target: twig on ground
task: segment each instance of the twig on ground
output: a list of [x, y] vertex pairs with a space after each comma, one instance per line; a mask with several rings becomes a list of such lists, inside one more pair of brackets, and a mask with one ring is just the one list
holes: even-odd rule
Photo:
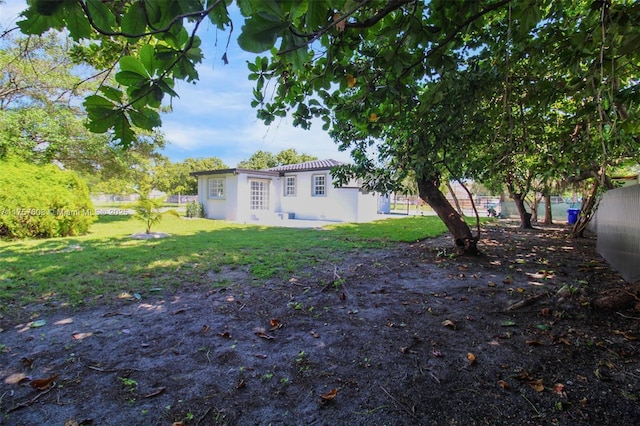
[[640, 302], [640, 297], [637, 296], [636, 292], [630, 290], [626, 288], [624, 288], [621, 290], [633, 298], [636, 302]]
[[547, 297], [547, 293], [542, 293], [522, 300], [509, 306], [504, 310], [508, 311], [512, 311], [532, 304], [541, 299], [545, 297]]
[[208, 415], [211, 412], [212, 408], [213, 407], [208, 407], [207, 410], [205, 410], [204, 414], [197, 420], [196, 425], [202, 424], [201, 423]]
[[640, 320], [640, 317], [635, 317], [626, 315], [619, 312], [616, 312], [616, 314], [622, 317], [627, 319]]
[[107, 369], [95, 366], [93, 366], [89, 365], [88, 368], [97, 371], [102, 372], [106, 372], [108, 373], [117, 371], [117, 369]]
[[531, 401], [525, 395], [521, 393], [521, 395], [532, 407], [535, 411], [539, 417], [542, 417], [541, 413], [539, 411]]
[[36, 402], [40, 397], [47, 394], [53, 390], [55, 386], [50, 386], [48, 389], [41, 392], [35, 396], [35, 397], [28, 401], [21, 403], [10, 409], [6, 411], [7, 414], [18, 410], [29, 406]]
[[345, 281], [338, 273], [338, 269], [337, 265], [332, 265], [334, 266], [333, 277], [332, 281], [328, 283], [323, 287], [319, 291], [322, 292], [326, 291], [329, 286], [336, 286], [336, 290], [337, 288], [337, 284], [338, 282], [340, 286], [344, 288], [344, 293], [348, 295], [349, 295], [349, 292], [347, 288], [346, 289]]
[[387, 396], [392, 399], [393, 402], [398, 405], [406, 411], [413, 419], [418, 420], [418, 418], [408, 407], [393, 396], [382, 386], [380, 386], [380, 387]]

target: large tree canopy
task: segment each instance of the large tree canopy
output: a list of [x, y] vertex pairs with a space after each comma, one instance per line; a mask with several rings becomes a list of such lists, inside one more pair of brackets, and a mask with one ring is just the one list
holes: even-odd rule
[[260, 150], [251, 155], [248, 159], [240, 161], [237, 166], [238, 168], [242, 168], [258, 170], [262, 170], [279, 166], [284, 165], [300, 163], [315, 160], [318, 158], [304, 153], [300, 154], [299, 155], [295, 149], [285, 149], [276, 154]]
[[168, 161], [163, 162], [157, 166], [153, 172], [153, 187], [170, 194], [196, 195], [198, 190], [197, 185], [198, 185], [197, 178], [189, 174], [193, 172], [207, 170], [227, 169], [227, 165], [220, 159], [216, 157], [211, 157], [207, 158], [187, 158], [180, 162], [172, 163]]
[[[604, 180], [608, 166], [622, 158], [639, 158], [638, 90], [640, 6], [632, 0], [492, 0], [461, 1], [439, 0], [237, 0], [244, 21], [238, 41], [243, 49], [261, 55], [248, 65], [255, 84], [253, 105], [266, 123], [291, 113], [295, 124], [307, 128], [314, 117], [321, 117], [342, 149], [351, 150], [355, 164], [340, 171], [343, 178], [357, 175], [376, 188], [394, 188], [410, 170], [417, 180], [420, 194], [446, 223], [459, 246], [469, 253], [475, 252], [475, 237], [438, 189], [441, 177], [484, 177], [505, 183], [515, 201], [522, 200], [532, 183], [559, 176], [570, 177], [586, 173]], [[51, 28], [66, 28], [72, 38], [84, 44], [76, 53], [114, 72], [118, 85], [106, 86], [85, 100], [91, 131], [112, 131], [125, 147], [134, 140], [133, 126], [150, 129], [160, 125], [158, 110], [166, 96], [177, 96], [173, 89], [175, 80], [197, 81], [196, 66], [202, 58], [197, 30], [206, 18], [221, 30], [230, 27], [229, 0], [142, 1], [104, 2], [97, 0], [32, 0], [19, 26], [26, 34], [41, 34]], [[522, 225], [526, 227], [526, 211], [522, 208]]]
[[139, 158], [147, 158], [164, 145], [164, 139], [159, 135], [152, 136], [150, 132], [140, 132], [131, 143], [128, 150], [123, 150], [109, 134], [90, 133], [85, 126], [86, 114], [80, 104], [85, 97], [91, 95], [108, 76], [105, 72], [96, 72], [90, 68], [74, 62], [69, 54], [73, 47], [71, 40], [59, 34], [50, 33], [42, 37], [17, 37], [10, 33], [6, 33], [0, 40], [0, 126], [0, 158], [17, 158], [29, 163], [38, 164], [54, 163], [64, 168], [77, 171], [84, 175], [108, 179], [126, 174]]

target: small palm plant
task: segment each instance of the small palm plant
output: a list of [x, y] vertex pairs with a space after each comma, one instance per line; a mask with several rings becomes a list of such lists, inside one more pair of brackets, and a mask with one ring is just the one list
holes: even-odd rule
[[139, 196], [139, 199], [134, 207], [135, 213], [134, 217], [144, 222], [146, 226], [146, 233], [151, 235], [151, 227], [158, 224], [161, 220], [163, 216], [168, 214], [179, 217], [179, 214], [174, 210], [161, 211], [161, 208], [166, 198], [156, 198], [154, 199], [149, 196], [150, 191], [140, 191], [136, 190]]

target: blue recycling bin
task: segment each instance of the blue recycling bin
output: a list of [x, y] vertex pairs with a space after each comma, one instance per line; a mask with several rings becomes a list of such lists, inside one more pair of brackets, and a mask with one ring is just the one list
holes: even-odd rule
[[580, 209], [572, 208], [571, 208], [567, 210], [568, 218], [568, 224], [574, 224], [577, 222]]

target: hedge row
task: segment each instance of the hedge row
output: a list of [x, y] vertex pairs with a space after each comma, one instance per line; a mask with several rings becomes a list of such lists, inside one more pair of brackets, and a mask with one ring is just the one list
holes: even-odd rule
[[88, 230], [90, 225], [97, 219], [89, 195], [88, 187], [74, 172], [62, 170], [54, 165], [39, 166], [16, 160], [1, 160], [0, 165], [0, 238], [35, 238], [58, 237], [85, 234]]

